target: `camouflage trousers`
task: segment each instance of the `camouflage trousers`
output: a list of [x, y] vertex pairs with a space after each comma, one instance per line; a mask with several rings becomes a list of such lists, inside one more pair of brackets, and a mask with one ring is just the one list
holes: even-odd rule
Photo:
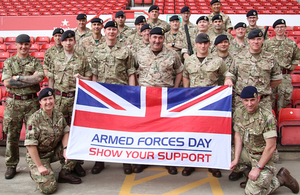
[[55, 101], [55, 108], [61, 112], [62, 112], [66, 120], [67, 124], [70, 124], [72, 116], [74, 100], [74, 97], [70, 98], [65, 97], [57, 95], [56, 94]]
[[[269, 162], [267, 163], [261, 171], [259, 177], [254, 181], [248, 179], [245, 190], [245, 194], [250, 195], [255, 195], [259, 194], [262, 195], [266, 195], [272, 193], [277, 190], [280, 186], [280, 182], [276, 176], [276, 164], [279, 160], [279, 156], [277, 150], [276, 150], [273, 155]], [[240, 156], [239, 163], [234, 171], [235, 172], [242, 172], [246, 170], [247, 166], [251, 166], [253, 170], [258, 163], [261, 157], [261, 155], [253, 155], [248, 152], [247, 152], [245, 148], [243, 148]], [[234, 150], [232, 146], [232, 160], [234, 157]]]
[[7, 136], [6, 147], [5, 161], [7, 167], [16, 167], [19, 161], [19, 147], [18, 143], [20, 138], [20, 134], [23, 123], [23, 119], [24, 119], [26, 124], [28, 119], [33, 113], [39, 109], [39, 103], [37, 97], [36, 99], [26, 100], [16, 100], [13, 98], [7, 98], [5, 105], [3, 124], [3, 128], [4, 132]]
[[62, 169], [66, 169], [70, 171], [72, 171], [74, 168], [77, 162], [73, 160], [69, 161], [66, 165], [63, 155], [63, 147], [61, 143], [59, 143], [55, 149], [49, 152], [41, 154], [39, 154], [39, 156], [43, 165], [44, 166], [48, 169], [50, 173], [48, 175], [42, 176], [39, 172], [37, 167], [28, 152], [26, 155], [26, 160], [30, 170], [30, 174], [32, 179], [36, 182], [37, 186], [37, 187], [41, 192], [46, 194], [53, 193], [57, 188], [57, 184], [54, 173], [50, 164], [50, 163], [58, 161], [60, 161], [61, 165], [62, 165]]
[[276, 95], [277, 93], [277, 114], [278, 114], [280, 109], [282, 108], [286, 108], [287, 106], [290, 102], [293, 90], [293, 88], [291, 80], [291, 75], [289, 74], [283, 74], [283, 76], [282, 83], [277, 86], [272, 90], [273, 92], [272, 96], [273, 108], [274, 110], [275, 106]]

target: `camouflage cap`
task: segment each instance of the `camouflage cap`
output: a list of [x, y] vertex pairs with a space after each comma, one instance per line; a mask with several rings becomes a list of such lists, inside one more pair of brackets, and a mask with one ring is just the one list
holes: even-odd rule
[[154, 34], [159, 35], [164, 35], [165, 31], [165, 30], [159, 27], [157, 27], [153, 28], [150, 32], [150, 35]]
[[159, 12], [159, 7], [157, 5], [153, 5], [149, 8], [148, 13], [152, 11], [153, 10], [158, 10]]
[[148, 24], [146, 24], [142, 26], [141, 31], [142, 32], [147, 29], [152, 29], [152, 27]]
[[209, 22], [209, 18], [206, 16], [201, 16], [197, 19], [196, 23], [197, 25], [199, 21], [204, 20], [208, 22]]
[[146, 22], [146, 18], [143, 16], [138, 16], [135, 21], [135, 25], [139, 24], [140, 23]]
[[256, 37], [263, 37], [263, 32], [259, 29], [255, 29], [251, 31], [250, 32], [248, 35], [248, 39], [252, 39]]
[[222, 34], [218, 36], [215, 40], [214, 44], [217, 45], [224, 40], [229, 40], [227, 35]]
[[87, 18], [86, 14], [78, 14], [76, 19], [79, 20], [83, 19], [87, 19]]
[[116, 22], [114, 21], [109, 21], [105, 24], [104, 29], [109, 27], [118, 28], [118, 26]]
[[53, 32], [52, 36], [53, 35], [54, 36], [56, 34], [63, 34], [64, 32], [65, 31], [61, 28], [56, 28]]
[[30, 36], [26, 34], [21, 34], [17, 36], [15, 40], [16, 43], [22, 43], [26, 42], [30, 43]]
[[258, 93], [257, 88], [253, 86], [248, 86], [244, 88], [241, 93], [240, 96], [242, 99], [250, 98], [254, 98], [257, 97]]
[[212, 19], [212, 21], [218, 20], [222, 20], [223, 22], [223, 17], [220, 15], [219, 14], [215, 15]]
[[201, 33], [199, 34], [198, 34], [195, 40], [196, 43], [201, 43], [210, 42], [210, 40], [209, 36], [205, 33]]
[[48, 97], [53, 95], [53, 89], [49, 88], [45, 88], [41, 90], [38, 97], [38, 100], [41, 100], [43, 98]]
[[91, 21], [91, 23], [98, 23], [103, 24], [103, 20], [99, 18], [93, 18]]
[[220, 0], [212, 0], [210, 3], [210, 5], [213, 5], [215, 3], [221, 3]]
[[247, 27], [246, 23], [242, 22], [237, 23], [234, 27], [234, 29], [241, 28], [239, 27], [246, 28]]
[[64, 32], [61, 37], [61, 41], [63, 41], [67, 38], [75, 37], [75, 32], [71, 30], [68, 30]]
[[275, 21], [273, 25], [273, 29], [274, 28], [278, 25], [282, 24], [286, 25], [286, 21], [283, 19], [279, 19]]
[[246, 14], [247, 17], [252, 16], [257, 16], [258, 14], [259, 13], [255, 10], [251, 10], [247, 12], [249, 13]]
[[186, 6], [182, 8], [180, 13], [189, 12], [190, 12], [190, 8], [187, 6]]
[[179, 20], [179, 19], [178, 15], [172, 15], [174, 16], [170, 17], [169, 21]]

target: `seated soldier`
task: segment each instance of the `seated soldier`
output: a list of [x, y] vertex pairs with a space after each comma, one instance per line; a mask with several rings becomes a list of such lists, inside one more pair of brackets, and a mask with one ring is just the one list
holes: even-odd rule
[[26, 138], [24, 144], [27, 148], [26, 160], [30, 170], [30, 176], [36, 183], [38, 188], [41, 192], [47, 194], [52, 193], [57, 189], [57, 184], [54, 173], [51, 167], [50, 163], [60, 160], [62, 168], [59, 174], [58, 181], [60, 183], [65, 183], [78, 184], [82, 182], [80, 178], [73, 176], [70, 172], [75, 166], [77, 162], [72, 160], [69, 161], [66, 157], [66, 152], [69, 135], [69, 128], [62, 113], [54, 109], [54, 101], [53, 90], [50, 88], [45, 88], [40, 93], [38, 97], [39, 102], [42, 108], [35, 112], [29, 119], [26, 134]]

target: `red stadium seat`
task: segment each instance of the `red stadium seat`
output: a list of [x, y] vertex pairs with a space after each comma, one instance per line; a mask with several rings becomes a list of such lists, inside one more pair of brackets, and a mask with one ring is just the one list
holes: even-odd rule
[[0, 37], [0, 44], [3, 44], [4, 42], [4, 41], [3, 37]]
[[43, 52], [33, 52], [29, 55], [33, 55], [32, 56], [37, 58], [41, 60], [42, 62], [44, 59], [45, 53]]
[[10, 44], [14, 44], [15, 42], [16, 37], [6, 37], [4, 40], [4, 44], [9, 45]]
[[294, 26], [293, 29], [293, 31], [300, 31], [300, 26]]
[[[2, 73], [3, 68], [4, 64], [4, 62], [2, 60], [0, 63], [0, 72]], [[1, 78], [0, 80], [1, 82]]]
[[56, 44], [43, 44], [40, 48], [40, 52], [44, 52], [51, 47], [55, 45]]
[[39, 44], [32, 44], [29, 50], [29, 52], [39, 52], [40, 47]]
[[41, 15], [52, 15], [51, 12], [42, 12]]
[[13, 53], [10, 53], [9, 56], [11, 57], [17, 54], [17, 52]]
[[282, 145], [300, 145], [300, 109], [298, 108], [282, 108], [279, 112], [278, 123], [279, 143]]
[[36, 36], [35, 43], [36, 43], [41, 45], [47, 43], [51, 42], [50, 41], [49, 37], [47, 36], [38, 36], [37, 38]]
[[298, 74], [291, 74], [292, 84], [294, 88], [298, 87], [299, 89], [300, 85], [300, 75]]
[[0, 61], [5, 61], [8, 57], [9, 59], [10, 55], [9, 52], [0, 52]]
[[299, 65], [293, 70], [292, 74], [300, 74], [300, 65]]
[[0, 44], [0, 52], [6, 52], [6, 45], [4, 44]]
[[292, 99], [293, 107], [296, 108], [300, 108], [300, 89], [294, 89], [293, 92]]
[[7, 46], [7, 52], [12, 53], [17, 52], [17, 46], [16, 48], [15, 44], [11, 44]]

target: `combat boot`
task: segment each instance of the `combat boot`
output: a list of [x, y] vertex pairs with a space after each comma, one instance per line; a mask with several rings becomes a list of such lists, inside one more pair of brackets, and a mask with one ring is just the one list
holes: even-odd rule
[[5, 173], [5, 179], [12, 179], [16, 174], [16, 168], [12, 167], [7, 167], [7, 171]]
[[289, 188], [293, 193], [297, 194], [299, 191], [299, 185], [296, 179], [291, 176], [289, 171], [286, 168], [282, 167], [277, 174], [277, 177], [280, 183], [280, 186], [285, 186]]
[[70, 171], [69, 171], [66, 169], [62, 169], [59, 174], [58, 181], [60, 183], [65, 183], [76, 184], [80, 184], [82, 182], [81, 179], [71, 174]]
[[105, 168], [104, 163], [105, 162], [95, 162], [95, 164], [92, 169], [92, 171], [91, 169], [92, 174], [98, 174]]

